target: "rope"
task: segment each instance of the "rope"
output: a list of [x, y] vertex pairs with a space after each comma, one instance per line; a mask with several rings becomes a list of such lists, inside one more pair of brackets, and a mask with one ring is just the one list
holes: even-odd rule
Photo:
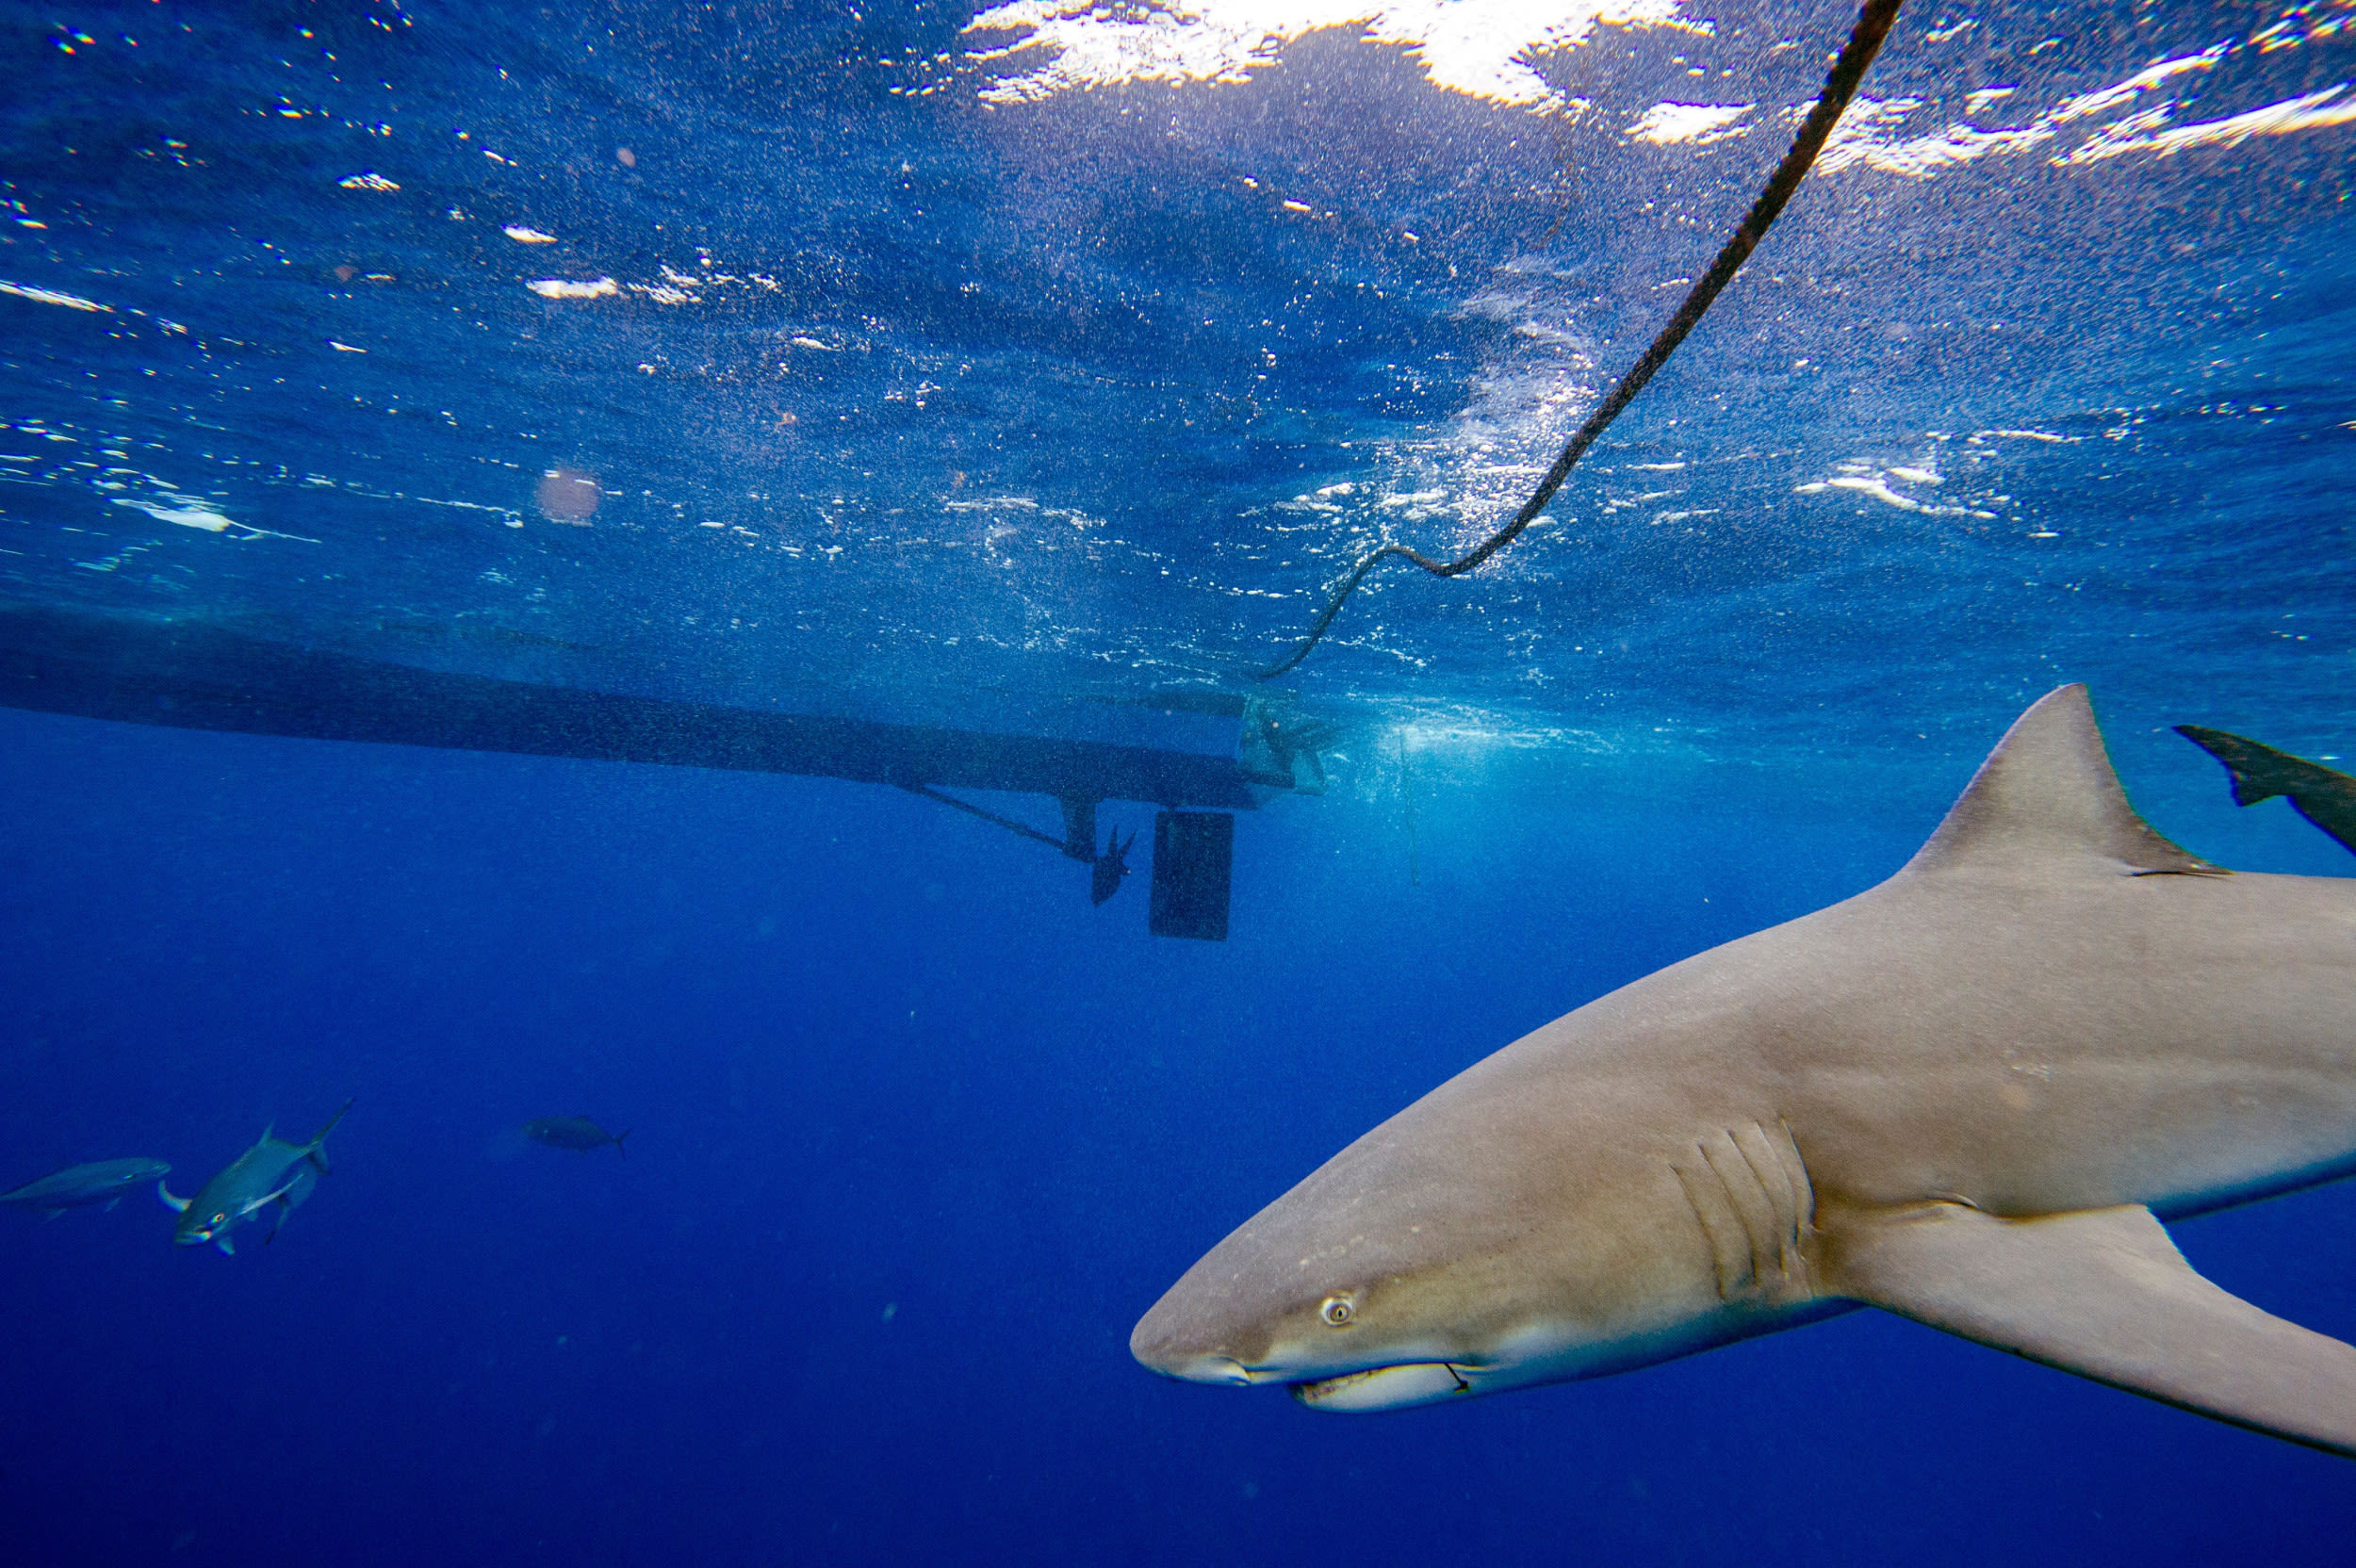
[[1896, 19], [1903, 0], [1865, 0], [1851, 37], [1833, 64], [1824, 90], [1754, 204], [1711, 264], [1647, 349], [1571, 438], [1539, 484], [1510, 522], [1467, 552], [1450, 561], [1436, 561], [1405, 545], [1386, 542], [1360, 559], [1333, 593], [1328, 604], [1289, 656], [1258, 675], [1265, 681], [1295, 669], [1320, 642], [1352, 593], [1374, 567], [1386, 558], [1402, 558], [1434, 577], [1450, 578], [1474, 570], [1513, 541], [1546, 506], [1577, 463], [1664, 364], [1752, 253], [1815, 160]]
[[1020, 835], [1065, 851], [1068, 847], [1063, 841], [1039, 831], [1023, 823], [942, 792], [924, 785], [904, 785], [899, 786], [908, 792], [966, 812]]

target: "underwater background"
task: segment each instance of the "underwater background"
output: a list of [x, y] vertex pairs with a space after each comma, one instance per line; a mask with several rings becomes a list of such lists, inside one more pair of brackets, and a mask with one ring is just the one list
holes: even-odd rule
[[[0, 1217], [0, 1563], [1552, 1560], [2345, 1562], [2356, 1519], [2356, 1468], [1867, 1312], [1616, 1378], [1356, 1419], [1150, 1376], [1126, 1352], [1136, 1317], [1217, 1239], [1366, 1128], [1506, 1041], [1661, 965], [1865, 889], [1909, 857], [2017, 711], [2063, 680], [2087, 680], [2130, 795], [2163, 834], [2233, 868], [2348, 875], [2348, 853], [2275, 803], [2244, 811], [2175, 723], [2222, 726], [2312, 758], [2355, 757], [2356, 4], [1909, 8], [1817, 169], [1741, 279], [1513, 550], [1459, 580], [1378, 574], [1282, 694], [1328, 730], [1327, 788], [1239, 814], [1229, 939], [1150, 938], [1143, 878], [1092, 908], [1084, 868], [907, 792], [819, 779], [197, 732], [0, 710], [0, 1186], [81, 1160], [154, 1155], [186, 1193], [263, 1131], [304, 1138], [350, 1097], [329, 1175], [269, 1246], [177, 1250], [159, 1204]], [[1230, 745], [1135, 698], [1253, 690], [1370, 543], [1462, 549], [1501, 521], [1745, 210], [1854, 17], [1845, 7], [1633, 0], [940, 5], [0, 5], [0, 603], [196, 623], [438, 671], [973, 729]], [[2356, 1336], [2356, 1194], [2343, 1184], [2185, 1223], [2177, 1241], [2222, 1286], [2327, 1334]], [[576, 1113], [630, 1133], [627, 1155], [532, 1146], [520, 1123]], [[984, 797], [1053, 833], [1043, 801]]]

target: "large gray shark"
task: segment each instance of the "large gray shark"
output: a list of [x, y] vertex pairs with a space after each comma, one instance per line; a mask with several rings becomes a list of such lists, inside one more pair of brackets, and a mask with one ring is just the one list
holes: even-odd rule
[[277, 1138], [268, 1127], [256, 1143], [203, 1185], [191, 1199], [176, 1198], [160, 1180], [156, 1189], [164, 1202], [181, 1213], [172, 1237], [176, 1246], [200, 1246], [210, 1242], [225, 1255], [235, 1254], [234, 1229], [274, 1205], [270, 1240], [291, 1210], [310, 1195], [318, 1175], [330, 1172], [323, 1142], [351, 1106], [349, 1099], [308, 1143], [297, 1144]]
[[2161, 1223], [2356, 1170], [2356, 880], [2227, 874], [2159, 837], [2131, 808], [2111, 768], [2083, 687], [2067, 686], [2039, 700], [2008, 732], [1925, 846], [1890, 880], [1846, 902], [1689, 958], [1590, 1004], [1478, 1063], [1345, 1149], [1199, 1261], [1137, 1325], [1131, 1350], [1155, 1371], [1214, 1384], [1282, 1383], [1320, 1410], [1379, 1410], [1624, 1370], [1867, 1304], [2136, 1393], [2318, 1447], [2356, 1455], [2356, 1348], [2268, 1315], [2205, 1281], [2182, 1258]]

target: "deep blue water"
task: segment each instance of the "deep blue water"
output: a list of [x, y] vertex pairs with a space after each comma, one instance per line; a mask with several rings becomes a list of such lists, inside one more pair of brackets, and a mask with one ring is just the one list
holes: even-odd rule
[[[843, 783], [138, 728], [0, 709], [0, 1184], [83, 1159], [155, 1154], [185, 1191], [274, 1123], [303, 1135], [351, 1096], [331, 1175], [270, 1246], [176, 1250], [152, 1200], [47, 1220], [0, 1211], [0, 1564], [879, 1561], [2346, 1561], [2356, 1469], [1868, 1312], [1612, 1380], [1364, 1419], [1153, 1378], [1125, 1350], [1136, 1317], [1216, 1239], [1368, 1126], [1509, 1039], [1662, 964], [1861, 890], [1904, 862], [2019, 708], [2062, 679], [2090, 680], [2127, 787], [2159, 829], [2228, 866], [2340, 876], [2356, 866], [2279, 803], [2242, 812], [2171, 723], [2222, 725], [2315, 757], [2356, 744], [2349, 538], [2356, 435], [2356, 11], [2315, 4], [1910, 10], [1841, 143], [1718, 308], [1513, 552], [1456, 582], [1378, 579], [1288, 690], [1337, 729], [1331, 792], [1239, 817], [1233, 935], [1221, 945], [1149, 939], [1138, 885], [1092, 910], [1081, 868], [923, 800]], [[1341, 565], [1377, 536], [1459, 547], [1501, 517], [1742, 211], [1850, 17], [1843, 7], [1648, 8], [1481, 78], [1406, 7], [1250, 11], [1266, 60], [1178, 81], [1120, 72], [1122, 9], [1065, 51], [1115, 61], [1091, 86], [957, 8], [173, 4], [0, 7], [0, 600], [201, 620], [437, 668], [877, 717], [1104, 730], [1110, 698], [1168, 685], [1227, 690], [1290, 645]], [[2356, 1194], [2342, 1186], [2185, 1223], [2180, 1245], [2224, 1286], [2323, 1332], [2356, 1336]], [[522, 1146], [516, 1123], [573, 1112], [631, 1130], [627, 1158]], [[1662, 141], [1677, 104], [1746, 112]]]

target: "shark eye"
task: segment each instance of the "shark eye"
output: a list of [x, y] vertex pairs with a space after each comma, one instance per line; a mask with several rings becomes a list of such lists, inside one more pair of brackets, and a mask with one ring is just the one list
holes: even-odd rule
[[1341, 1328], [1350, 1323], [1354, 1315], [1355, 1309], [1353, 1298], [1348, 1294], [1336, 1294], [1326, 1298], [1319, 1309], [1319, 1316], [1329, 1327]]

